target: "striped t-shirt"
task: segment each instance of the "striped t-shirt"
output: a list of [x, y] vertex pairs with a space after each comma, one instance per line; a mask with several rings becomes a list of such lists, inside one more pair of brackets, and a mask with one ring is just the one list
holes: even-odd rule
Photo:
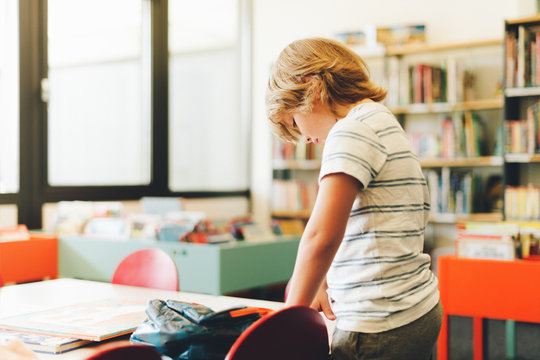
[[434, 307], [439, 300], [438, 282], [430, 269], [430, 255], [423, 253], [424, 232], [430, 207], [427, 185], [418, 160], [404, 131], [390, 111], [381, 103], [369, 102], [354, 107], [347, 116], [336, 123], [329, 133], [324, 148], [319, 181], [326, 175], [334, 173], [345, 173], [359, 180], [363, 186], [356, 197], [348, 222], [344, 237], [327, 275], [329, 294], [333, 301], [332, 308], [337, 317], [337, 328], [348, 331], [365, 332], [381, 332], [407, 324], [421, 317]]

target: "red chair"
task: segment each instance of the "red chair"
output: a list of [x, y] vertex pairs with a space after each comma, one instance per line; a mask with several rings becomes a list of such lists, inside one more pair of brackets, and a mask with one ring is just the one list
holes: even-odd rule
[[227, 354], [226, 360], [277, 360], [298, 360], [302, 359], [313, 360], [329, 360], [329, 340], [325, 323], [321, 315], [316, 311], [308, 307], [300, 306], [292, 306], [271, 313], [258, 320], [245, 330], [235, 342]]
[[98, 346], [96, 349], [96, 353], [85, 359], [88, 360], [125, 360], [127, 359], [132, 360], [162, 360], [161, 355], [152, 347], [136, 344], [130, 344], [129, 341], [123, 341], [119, 342], [114, 342]]
[[165, 251], [155, 248], [149, 248], [136, 251], [125, 257], [116, 268], [111, 281], [114, 284], [119, 284], [136, 286], [175, 291], [179, 291], [179, 283], [178, 274], [175, 262]]

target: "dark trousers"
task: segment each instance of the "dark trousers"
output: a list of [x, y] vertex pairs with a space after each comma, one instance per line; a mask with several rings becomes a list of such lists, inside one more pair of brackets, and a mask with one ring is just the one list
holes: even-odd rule
[[442, 322], [442, 307], [440, 301], [436, 306], [425, 315], [409, 324], [390, 330], [378, 333], [364, 333], [345, 331], [335, 329], [332, 337], [331, 352], [331, 360], [358, 360], [362, 359], [379, 360], [429, 360], [434, 346], [438, 338]]

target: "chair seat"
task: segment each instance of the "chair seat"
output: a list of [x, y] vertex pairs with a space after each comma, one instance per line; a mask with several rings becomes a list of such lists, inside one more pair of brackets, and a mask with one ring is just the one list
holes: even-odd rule
[[179, 287], [178, 272], [174, 261], [169, 254], [162, 250], [157, 248], [149, 248], [136, 251], [125, 257], [116, 268], [111, 281], [114, 284], [120, 284], [167, 290], [178, 291]]
[[161, 355], [152, 347], [135, 344], [130, 344], [129, 341], [119, 341], [101, 345], [96, 348], [96, 353], [85, 359], [86, 360], [161, 360]]
[[226, 360], [273, 360], [277, 359], [284, 360], [298, 360], [302, 359], [317, 360], [329, 360], [329, 340], [325, 323], [321, 315], [316, 311], [308, 307], [300, 306], [293, 306], [270, 313], [253, 324], [235, 341], [227, 356]]

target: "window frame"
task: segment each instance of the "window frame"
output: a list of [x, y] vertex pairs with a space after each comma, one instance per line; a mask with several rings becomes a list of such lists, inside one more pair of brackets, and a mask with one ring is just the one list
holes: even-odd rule
[[[67, 200], [101, 201], [137, 200], [144, 196], [168, 196], [188, 198], [230, 197], [234, 196], [250, 198], [250, 151], [246, 153], [247, 175], [247, 188], [234, 191], [201, 191], [179, 192], [170, 190], [168, 184], [169, 171], [168, 122], [169, 75], [168, 36], [168, 0], [150, 0], [151, 62], [151, 179], [149, 185], [131, 186], [52, 186], [47, 183], [47, 104], [41, 101], [41, 80], [47, 77], [47, 0], [19, 0], [20, 72], [20, 162], [19, 193], [11, 194], [0, 194], [0, 204], [16, 204], [18, 208], [18, 222], [26, 225], [31, 229], [40, 229], [42, 225], [42, 206], [46, 203]], [[239, 0], [240, 54], [242, 65], [240, 97], [242, 119], [244, 128], [249, 131], [251, 84], [251, 23], [252, 19], [251, 0]], [[245, 138], [247, 150], [252, 146]]]

